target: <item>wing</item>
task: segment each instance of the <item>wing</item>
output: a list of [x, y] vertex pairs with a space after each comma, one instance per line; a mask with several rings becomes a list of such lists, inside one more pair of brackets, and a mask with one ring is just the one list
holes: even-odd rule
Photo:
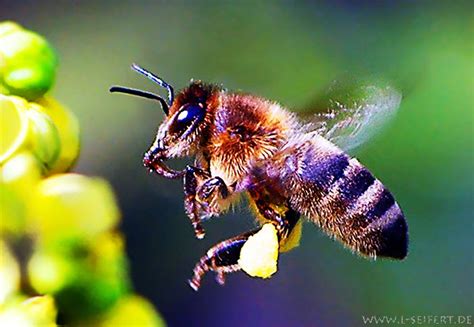
[[[346, 151], [356, 148], [368, 140], [384, 127], [396, 114], [402, 98], [401, 93], [392, 86], [385, 84], [351, 82], [345, 84], [339, 83], [335, 83], [322, 98], [312, 105], [313, 108], [325, 108], [312, 115], [308, 120], [309, 129], [315, 131], [320, 135], [334, 143], [342, 149]], [[308, 112], [306, 112], [305, 116], [308, 116]]]

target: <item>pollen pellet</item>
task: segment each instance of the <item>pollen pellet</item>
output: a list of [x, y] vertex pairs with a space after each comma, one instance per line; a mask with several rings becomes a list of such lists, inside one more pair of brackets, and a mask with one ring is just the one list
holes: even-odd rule
[[249, 238], [241, 249], [240, 258], [238, 262], [241, 268], [248, 274], [253, 277], [268, 278], [277, 271], [278, 249], [278, 239], [276, 230], [273, 224], [265, 224], [259, 232]]

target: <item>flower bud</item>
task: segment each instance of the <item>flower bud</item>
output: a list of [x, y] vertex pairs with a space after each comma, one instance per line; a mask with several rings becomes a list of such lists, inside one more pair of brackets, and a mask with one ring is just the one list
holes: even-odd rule
[[59, 174], [43, 180], [37, 185], [32, 205], [33, 216], [32, 214], [33, 223], [36, 227], [43, 240], [65, 239], [78, 237], [88, 239], [95, 237], [99, 234], [112, 228], [117, 224], [119, 217], [119, 212], [114, 195], [108, 183], [98, 178], [90, 178], [76, 174]]
[[33, 32], [24, 29], [12, 22], [5, 22], [0, 24], [0, 83], [2, 92], [23, 97], [29, 100], [33, 100], [40, 97], [50, 89], [53, 83], [55, 75], [57, 63], [57, 58], [52, 48], [44, 38]]
[[47, 114], [52, 119], [58, 130], [61, 146], [59, 157], [55, 163], [51, 168], [49, 172], [50, 174], [67, 172], [75, 162], [79, 154], [80, 148], [80, 133], [78, 120], [74, 114], [66, 107], [65, 107], [51, 97], [44, 97], [37, 100], [37, 101], [42, 107], [41, 111]]
[[8, 186], [0, 182], [0, 237], [4, 235], [13, 235], [17, 236], [24, 232], [25, 228], [26, 216], [27, 216], [26, 212], [27, 210], [24, 202], [21, 197]]
[[35, 252], [28, 263], [28, 274], [31, 285], [40, 293], [45, 294], [55, 294], [73, 282], [78, 272], [77, 265], [74, 261], [69, 260], [69, 258], [59, 255], [51, 251], [40, 251]]
[[57, 326], [56, 323], [56, 318], [57, 312], [54, 301], [52, 297], [48, 295], [38, 296], [32, 297], [22, 302], [22, 308], [28, 315], [33, 322], [35, 326], [53, 327]]
[[11, 294], [18, 291], [20, 283], [20, 271], [19, 266], [9, 249], [4, 241], [0, 239], [0, 303], [0, 307]]
[[0, 121], [0, 165], [2, 165], [14, 155], [25, 150], [29, 151], [34, 154], [45, 167], [50, 167], [57, 161], [60, 151], [60, 142], [59, 133], [55, 125], [50, 117], [44, 113], [42, 107], [38, 104], [26, 102], [24, 99], [13, 96], [0, 95], [0, 111], [2, 118]]
[[106, 316], [99, 320], [98, 325], [103, 327], [126, 326], [143, 326], [164, 327], [166, 325], [162, 318], [155, 310], [152, 304], [142, 297], [134, 295], [129, 295], [122, 298], [112, 309]]

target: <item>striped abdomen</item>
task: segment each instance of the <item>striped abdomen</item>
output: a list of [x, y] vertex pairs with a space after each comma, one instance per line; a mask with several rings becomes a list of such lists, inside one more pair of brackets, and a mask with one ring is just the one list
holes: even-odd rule
[[407, 226], [403, 213], [390, 192], [363, 166], [356, 159], [351, 158], [329, 142], [322, 138], [314, 136], [292, 145], [294, 151], [292, 155], [286, 155], [284, 160], [280, 161], [282, 165], [284, 188], [288, 190], [287, 195], [291, 207], [307, 216], [329, 234], [334, 236], [352, 249], [361, 253], [372, 257], [383, 256], [401, 259], [406, 256], [408, 243]]

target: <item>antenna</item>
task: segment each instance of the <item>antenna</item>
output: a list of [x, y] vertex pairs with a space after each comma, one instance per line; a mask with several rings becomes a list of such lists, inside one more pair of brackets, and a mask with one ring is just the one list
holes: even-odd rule
[[168, 116], [169, 109], [168, 105], [164, 99], [158, 95], [153, 93], [137, 89], [120, 86], [113, 86], [108, 90], [113, 93], [115, 92], [128, 94], [141, 97], [155, 100], [159, 101], [166, 116], [167, 114]]
[[169, 111], [169, 108], [172, 104], [174, 100], [174, 92], [173, 88], [159, 77], [147, 70], [134, 63], [133, 63], [131, 67], [132, 69], [141, 74], [162, 87], [166, 88], [168, 95], [168, 103], [160, 96], [156, 94], [149, 92], [137, 89], [127, 87], [119, 86], [112, 86], [109, 90], [111, 93], [115, 92], [128, 94], [146, 98], [155, 100], [159, 101], [165, 114], [168, 115]]
[[168, 95], [168, 105], [171, 106], [173, 102], [174, 98], [174, 92], [173, 88], [159, 77], [147, 70], [134, 63], [131, 65], [132, 69], [139, 73], [143, 75], [157, 84], [167, 89]]

